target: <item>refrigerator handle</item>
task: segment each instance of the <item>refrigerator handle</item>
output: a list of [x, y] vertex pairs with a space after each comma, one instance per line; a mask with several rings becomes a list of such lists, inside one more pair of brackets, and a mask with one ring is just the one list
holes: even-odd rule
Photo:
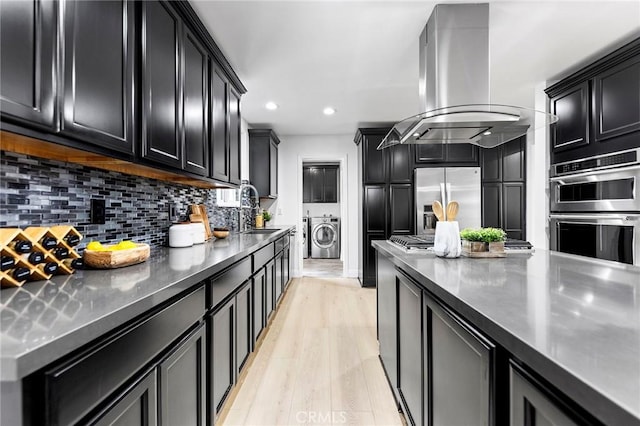
[[[452, 201], [451, 194], [451, 185], [450, 183], [446, 183], [446, 188], [447, 204], [451, 202]], [[446, 205], [444, 205], [443, 206], [446, 210]]]
[[440, 190], [441, 200], [440, 200], [444, 208], [446, 205], [446, 201], [445, 185], [444, 183], [440, 183]]

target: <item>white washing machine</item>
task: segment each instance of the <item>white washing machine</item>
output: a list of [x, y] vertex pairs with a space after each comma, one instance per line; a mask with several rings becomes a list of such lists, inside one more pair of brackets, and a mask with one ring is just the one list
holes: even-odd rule
[[311, 258], [318, 258], [325, 259], [340, 258], [340, 219], [333, 217], [312, 217], [310, 221], [310, 228], [311, 230], [309, 239], [311, 244]]

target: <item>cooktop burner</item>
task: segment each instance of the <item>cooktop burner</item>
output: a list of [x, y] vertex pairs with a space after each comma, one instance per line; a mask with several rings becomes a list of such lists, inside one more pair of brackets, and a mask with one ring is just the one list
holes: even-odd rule
[[[425, 234], [423, 235], [392, 235], [389, 239], [389, 241], [407, 250], [427, 250], [433, 247], [434, 243], [434, 234]], [[505, 241], [505, 250], [514, 253], [518, 252], [529, 253], [533, 252], [533, 247], [529, 242], [515, 239], [507, 238]]]

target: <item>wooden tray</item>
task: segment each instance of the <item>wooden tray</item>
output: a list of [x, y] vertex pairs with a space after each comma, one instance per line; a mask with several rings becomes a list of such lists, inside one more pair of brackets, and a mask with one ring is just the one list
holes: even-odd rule
[[503, 258], [507, 256], [505, 251], [498, 252], [484, 251], [478, 251], [472, 252], [462, 249], [462, 256], [473, 258]]
[[93, 268], [102, 269], [108, 269], [124, 267], [144, 262], [150, 257], [150, 246], [147, 244], [141, 243], [135, 248], [126, 250], [104, 251], [85, 250], [83, 255], [85, 264]]

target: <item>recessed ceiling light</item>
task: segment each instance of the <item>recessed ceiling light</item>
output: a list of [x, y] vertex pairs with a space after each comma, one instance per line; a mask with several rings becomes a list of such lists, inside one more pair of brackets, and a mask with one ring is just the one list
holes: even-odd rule
[[326, 115], [331, 115], [335, 114], [336, 110], [332, 107], [327, 107], [323, 109], [323, 113]]
[[421, 134], [417, 132], [412, 135], [417, 138], [420, 136], [420, 135]]
[[487, 136], [492, 134], [492, 132], [490, 131], [486, 131], [482, 134]]
[[279, 107], [278, 106], [276, 103], [272, 102], [268, 102], [265, 104], [265, 108], [269, 110], [275, 110]]

